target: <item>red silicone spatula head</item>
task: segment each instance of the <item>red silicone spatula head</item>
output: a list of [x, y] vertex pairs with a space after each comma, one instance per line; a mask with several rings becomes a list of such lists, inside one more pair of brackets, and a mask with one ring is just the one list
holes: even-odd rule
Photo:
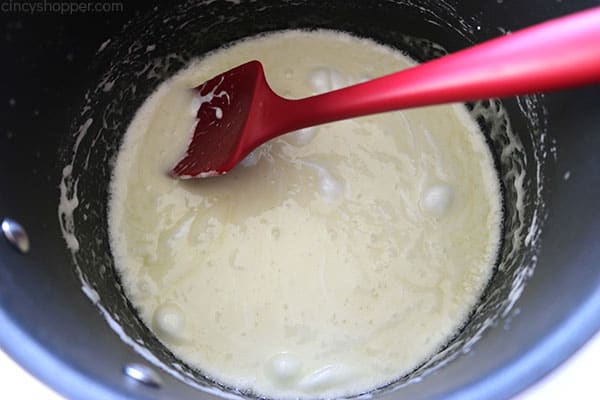
[[185, 155], [171, 171], [171, 175], [182, 178], [206, 177], [219, 175], [228, 171], [248, 153], [243, 146], [242, 138], [248, 139], [251, 135], [243, 130], [249, 128], [248, 117], [257, 114], [253, 107], [260, 107], [260, 100], [255, 92], [265, 85], [263, 69], [259, 61], [251, 61], [219, 75], [195, 88], [198, 102], [197, 123], [193, 136]]

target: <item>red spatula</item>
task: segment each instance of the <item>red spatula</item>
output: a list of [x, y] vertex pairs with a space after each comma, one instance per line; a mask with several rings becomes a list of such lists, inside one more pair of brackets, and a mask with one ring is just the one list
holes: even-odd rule
[[573, 87], [600, 81], [600, 7], [537, 25], [475, 46], [411, 68], [360, 84], [320, 95], [298, 100], [285, 99], [275, 94], [267, 84], [260, 61], [251, 61], [217, 76], [194, 89], [198, 92], [200, 101], [197, 124], [186, 154], [170, 173], [173, 177], [188, 178], [213, 176], [226, 173], [255, 148], [274, 137], [302, 128], [348, 118], [406, 108], [451, 102], [508, 96]]

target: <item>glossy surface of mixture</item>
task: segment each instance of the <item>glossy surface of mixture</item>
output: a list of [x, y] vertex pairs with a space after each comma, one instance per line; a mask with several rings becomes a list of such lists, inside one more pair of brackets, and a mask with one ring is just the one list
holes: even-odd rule
[[287, 97], [302, 97], [352, 84], [410, 66], [414, 62], [388, 48], [337, 32], [279, 32], [242, 42], [205, 57], [163, 84], [143, 105], [128, 129], [115, 169], [110, 204], [111, 247], [127, 294], [147, 325], [183, 361], [227, 385], [275, 398], [333, 396], [362, 393], [401, 377], [431, 356], [461, 327], [489, 279], [495, 261], [501, 226], [500, 194], [492, 159], [483, 137], [462, 105], [430, 107], [360, 118], [294, 132], [264, 145], [226, 176], [211, 179], [180, 181], [166, 175], [189, 142], [195, 121], [193, 87], [219, 73], [254, 58], [261, 61], [273, 90]]

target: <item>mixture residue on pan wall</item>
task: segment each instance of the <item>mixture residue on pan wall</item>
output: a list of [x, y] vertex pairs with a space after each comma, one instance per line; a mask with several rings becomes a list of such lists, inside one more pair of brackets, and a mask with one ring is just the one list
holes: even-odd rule
[[161, 85], [139, 110], [127, 130], [114, 172], [110, 202], [111, 246], [125, 291], [145, 323], [174, 354], [206, 375], [229, 386], [275, 398], [340, 396], [365, 392], [402, 377], [435, 353], [464, 323], [490, 277], [496, 259], [501, 227], [501, 204], [498, 180], [486, 141], [462, 105], [456, 104], [395, 112], [334, 123], [291, 133], [262, 146], [225, 177], [183, 181], [170, 178], [167, 173], [186, 149], [195, 124], [196, 99], [191, 88], [220, 73], [254, 58], [263, 62], [268, 80], [277, 93], [290, 97], [302, 97], [342, 87], [411, 66], [413, 62], [396, 51], [369, 41], [330, 31], [289, 31], [253, 38], [219, 50], [194, 63]]

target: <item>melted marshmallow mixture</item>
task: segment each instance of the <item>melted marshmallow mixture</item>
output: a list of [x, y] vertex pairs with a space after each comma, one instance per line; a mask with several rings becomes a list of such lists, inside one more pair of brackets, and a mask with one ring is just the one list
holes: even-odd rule
[[241, 42], [208, 55], [164, 83], [141, 107], [127, 131], [114, 172], [110, 210], [111, 245], [126, 292], [147, 325], [176, 356], [208, 376], [227, 385], [273, 398], [342, 396], [368, 391], [403, 376], [435, 353], [462, 326], [491, 275], [499, 242], [501, 211], [498, 179], [484, 138], [462, 105], [437, 106], [353, 119], [290, 133], [262, 146], [225, 177], [180, 181], [166, 175], [188, 145], [193, 130], [198, 100], [190, 89], [221, 72], [254, 58], [262, 61], [273, 90], [287, 97], [302, 97], [342, 87], [411, 66], [415, 63], [389, 48], [337, 32], [277, 32]]

